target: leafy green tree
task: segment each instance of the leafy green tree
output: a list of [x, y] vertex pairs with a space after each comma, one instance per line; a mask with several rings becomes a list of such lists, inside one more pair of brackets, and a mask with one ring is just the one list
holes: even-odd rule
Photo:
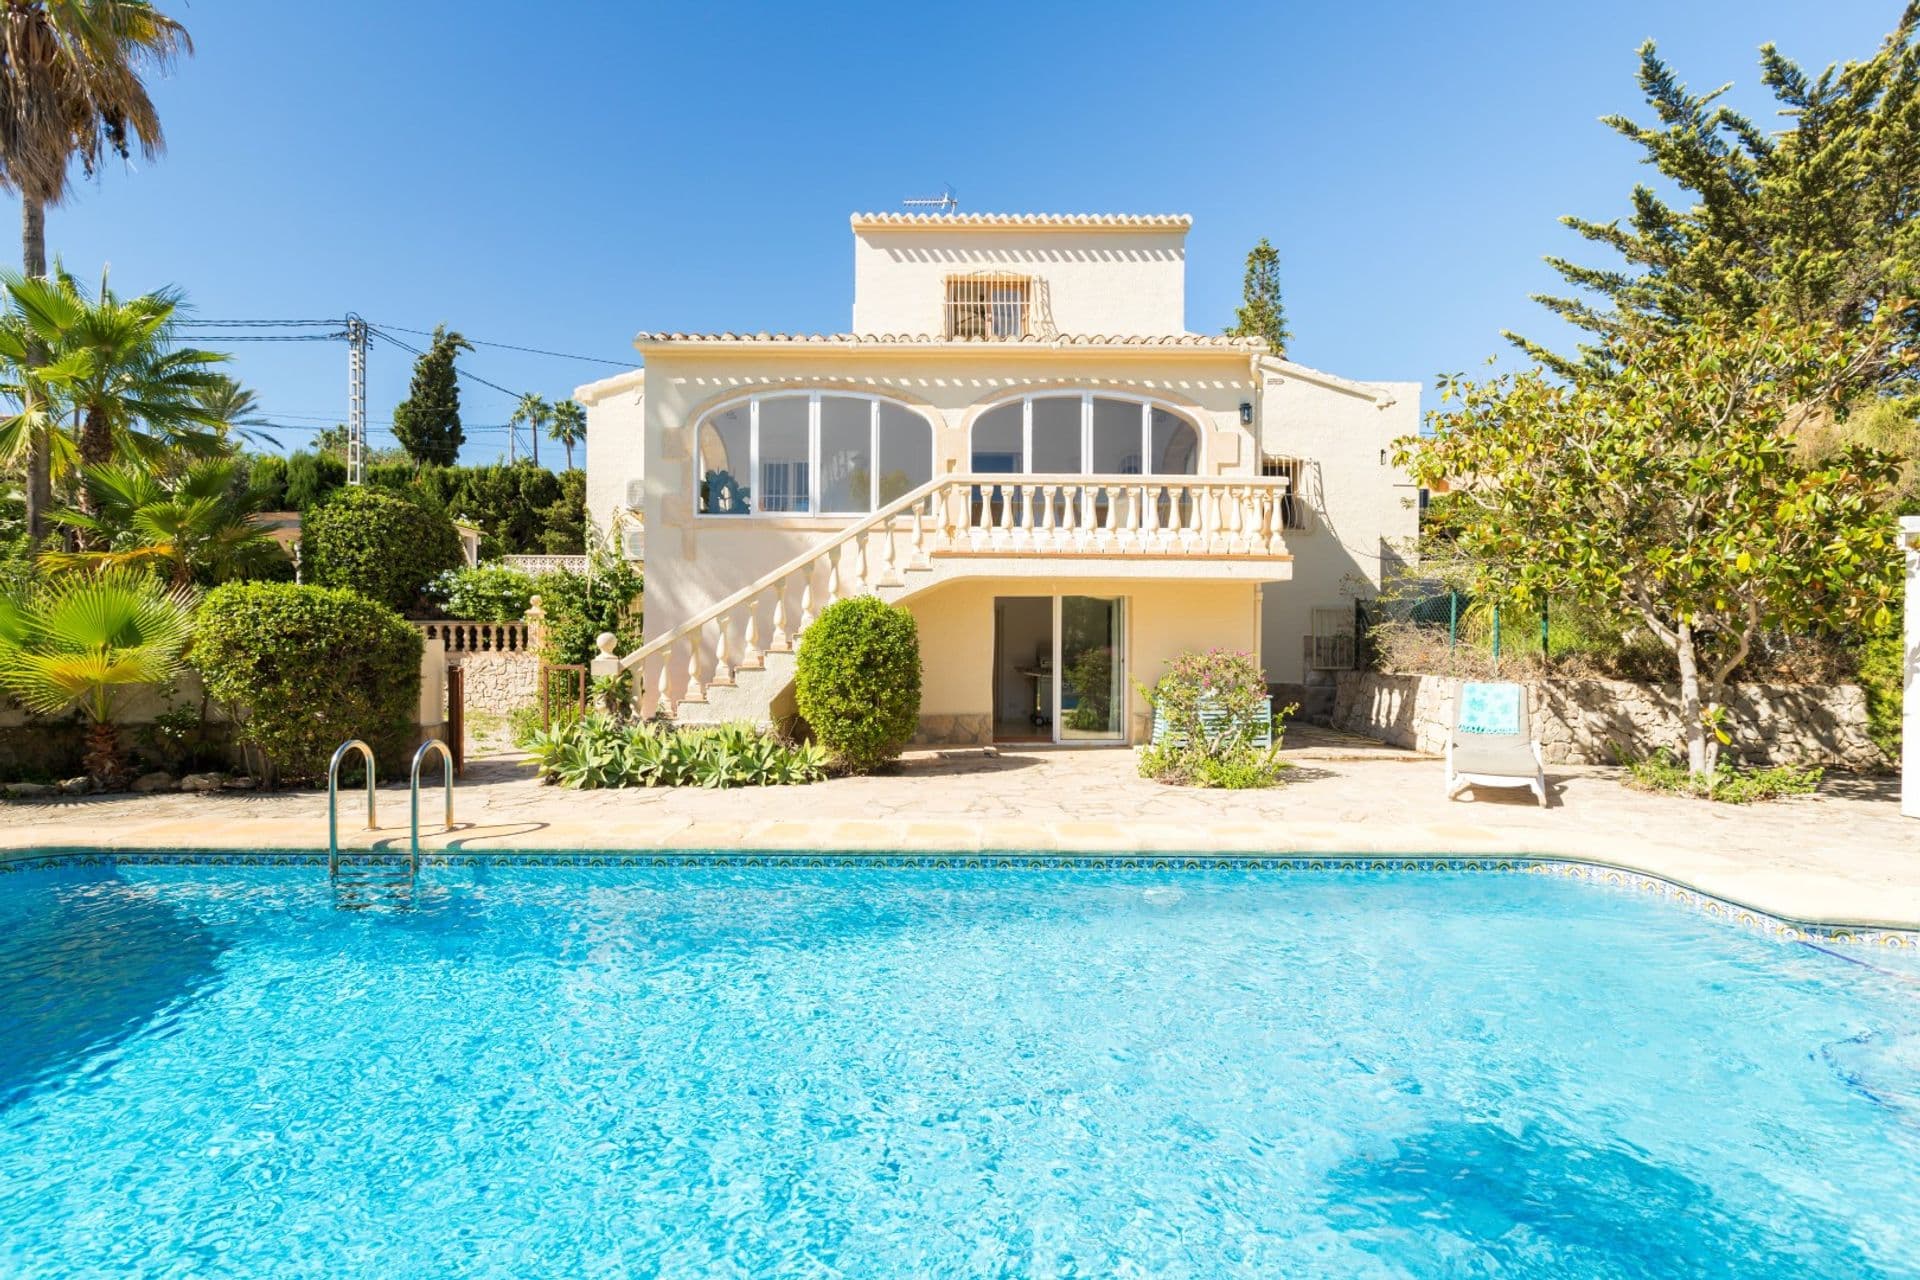
[[1873, 55], [1811, 75], [1768, 44], [1760, 52], [1761, 79], [1779, 105], [1785, 130], [1765, 130], [1719, 101], [1727, 86], [1700, 94], [1688, 90], [1649, 42], [1640, 49], [1639, 84], [1654, 118], [1648, 125], [1619, 114], [1604, 121], [1639, 149], [1644, 160], [1680, 197], [1672, 200], [1645, 183], [1635, 187], [1625, 219], [1563, 218], [1571, 230], [1614, 254], [1615, 263], [1589, 267], [1556, 257], [1547, 259], [1572, 288], [1572, 296], [1542, 296], [1537, 300], [1591, 337], [1579, 352], [1561, 355], [1519, 335], [1507, 336], [1563, 377], [1612, 358], [1607, 339], [1638, 324], [1673, 330], [1696, 324], [1738, 326], [1767, 310], [1794, 324], [1853, 327], [1891, 312], [1895, 323], [1875, 324], [1833, 393], [1843, 403], [1862, 392], [1907, 392], [1913, 372], [1903, 353], [1920, 335], [1920, 300], [1915, 299], [1920, 252], [1912, 221], [1920, 185], [1920, 6], [1909, 2], [1893, 31]]
[[269, 424], [262, 412], [256, 393], [232, 377], [216, 373], [214, 380], [200, 396], [200, 405], [209, 418], [219, 423], [224, 434], [232, 441], [278, 446], [275, 437], [264, 428]]
[[192, 595], [182, 588], [171, 588], [142, 569], [121, 567], [97, 573], [57, 574], [17, 596], [0, 596], [0, 683], [31, 710], [52, 715], [76, 704], [91, 722], [85, 767], [102, 786], [116, 786], [126, 775], [126, 756], [116, 724], [121, 695], [130, 688], [167, 682], [176, 674], [192, 630]]
[[[538, 466], [538, 448], [539, 440], [553, 416], [553, 408], [544, 398], [534, 393], [522, 394], [507, 422], [511, 433], [524, 424], [528, 429], [532, 444], [531, 460], [534, 465]], [[512, 440], [518, 438], [510, 434], [510, 455], [512, 451]]]
[[565, 451], [567, 471], [573, 470], [572, 452], [575, 445], [585, 439], [587, 428], [587, 420], [585, 408], [571, 398], [557, 402], [552, 407], [552, 421], [549, 432], [551, 438], [561, 443]]
[[1600, 608], [1637, 620], [1670, 652], [1676, 665], [1690, 772], [1711, 778], [1724, 740], [1724, 690], [1762, 630], [1887, 625], [1899, 586], [1888, 509], [1898, 462], [1864, 446], [1852, 445], [1823, 460], [1811, 460], [1790, 429], [1794, 416], [1842, 383], [1878, 336], [1786, 321], [1762, 310], [1740, 326], [1633, 326], [1607, 336], [1603, 374], [1584, 369], [1569, 383], [1537, 370], [1480, 382], [1448, 378], [1428, 436], [1401, 440], [1397, 454], [1422, 484], [1450, 483], [1449, 524], [1458, 547], [1480, 571], [1479, 593], [1532, 608], [1547, 599]]
[[1229, 335], [1264, 338], [1275, 352], [1282, 352], [1291, 340], [1282, 294], [1277, 252], [1263, 236], [1248, 254], [1243, 285], [1243, 303], [1236, 311], [1236, 323], [1228, 331]]
[[[142, 79], [145, 72], [165, 70], [177, 54], [193, 50], [186, 28], [142, 0], [8, 0], [0, 14], [0, 187], [19, 195], [22, 209], [22, 273], [30, 279], [46, 276], [45, 209], [65, 202], [74, 159], [87, 175], [94, 175], [111, 154], [127, 160], [136, 147], [147, 160], [158, 156], [164, 142], [160, 120]], [[51, 502], [51, 454], [45, 433], [34, 429], [24, 443], [29, 538], [37, 543]], [[23, 415], [33, 422], [35, 405], [29, 398], [22, 406]], [[41, 363], [42, 354], [31, 350], [28, 363]]]
[[452, 466], [465, 439], [460, 417], [460, 401], [455, 361], [459, 352], [474, 349], [460, 334], [437, 325], [429, 349], [416, 360], [408, 398], [396, 406], [393, 414], [394, 430], [404, 449], [416, 462]]
[[257, 492], [238, 484], [238, 463], [232, 458], [194, 463], [180, 474], [159, 473], [132, 462], [85, 467], [83, 481], [92, 495], [91, 514], [74, 511], [55, 512], [54, 521], [88, 533], [91, 550], [42, 552], [41, 562], [52, 570], [95, 569], [113, 566], [142, 566], [161, 572], [175, 587], [222, 582], [241, 577], [278, 576], [284, 571], [284, 554], [251, 517], [259, 508]]

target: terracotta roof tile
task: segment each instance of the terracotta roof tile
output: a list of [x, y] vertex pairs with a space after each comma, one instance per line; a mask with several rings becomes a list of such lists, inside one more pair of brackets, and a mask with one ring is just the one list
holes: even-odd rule
[[654, 345], [790, 344], [794, 345], [869, 346], [921, 346], [935, 348], [987, 347], [992, 348], [1017, 347], [1042, 348], [1119, 346], [1267, 352], [1269, 348], [1264, 339], [1219, 335], [1185, 334], [1149, 335], [1060, 334], [1047, 336], [1031, 335], [1016, 338], [946, 337], [935, 334], [875, 334], [733, 333], [692, 333], [643, 330], [636, 338], [636, 343]]

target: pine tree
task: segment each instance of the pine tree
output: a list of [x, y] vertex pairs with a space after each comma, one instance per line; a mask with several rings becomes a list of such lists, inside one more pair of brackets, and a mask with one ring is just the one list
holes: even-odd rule
[[1915, 49], [1920, 3], [1908, 3], [1897, 26], [1872, 57], [1809, 74], [1769, 44], [1760, 51], [1761, 76], [1789, 127], [1772, 133], [1718, 102], [1729, 86], [1695, 95], [1647, 43], [1640, 48], [1639, 86], [1656, 121], [1645, 125], [1621, 114], [1603, 122], [1636, 145], [1650, 166], [1684, 195], [1671, 203], [1645, 184], [1634, 187], [1629, 216], [1604, 222], [1569, 216], [1562, 223], [1618, 256], [1612, 266], [1584, 266], [1556, 256], [1546, 259], [1572, 287], [1573, 296], [1539, 296], [1536, 300], [1593, 338], [1574, 353], [1557, 353], [1514, 333], [1507, 338], [1560, 374], [1605, 370], [1607, 340], [1642, 322], [1675, 331], [1703, 323], [1742, 325], [1766, 309], [1798, 322], [1854, 327], [1892, 307], [1905, 322], [1876, 328], [1887, 343], [1862, 355], [1840, 398], [1868, 391], [1904, 391], [1909, 368], [1899, 352], [1920, 336], [1920, 305], [1912, 301], [1912, 282], [1920, 271], [1920, 243], [1911, 226], [1920, 201], [1920, 50]]
[[1232, 336], [1261, 337], [1277, 352], [1283, 351], [1290, 340], [1279, 275], [1279, 254], [1263, 236], [1248, 254], [1243, 287], [1243, 304], [1236, 311], [1236, 323], [1228, 332]]
[[457, 353], [474, 349], [461, 335], [439, 324], [434, 331], [431, 347], [416, 362], [407, 399], [396, 406], [393, 416], [395, 433], [410, 457], [422, 464], [453, 465], [465, 438], [460, 419], [459, 394], [455, 364]]

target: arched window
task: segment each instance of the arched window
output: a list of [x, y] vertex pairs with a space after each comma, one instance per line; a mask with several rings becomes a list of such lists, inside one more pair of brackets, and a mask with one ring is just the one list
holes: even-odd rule
[[1084, 392], [1035, 393], [989, 408], [976, 419], [971, 434], [970, 469], [977, 473], [1129, 475], [1140, 474], [1197, 474], [1201, 464], [1199, 428], [1184, 414], [1145, 398]]
[[933, 425], [923, 413], [876, 395], [817, 391], [760, 393], [714, 408], [702, 418], [697, 431], [697, 510], [704, 515], [785, 514], [857, 515], [871, 512], [928, 482], [933, 476]]

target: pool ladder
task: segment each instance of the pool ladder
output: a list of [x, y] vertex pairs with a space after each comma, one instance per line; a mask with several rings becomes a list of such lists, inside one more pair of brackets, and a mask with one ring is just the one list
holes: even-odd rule
[[396, 860], [380, 852], [343, 856], [338, 839], [338, 796], [340, 767], [350, 753], [357, 751], [365, 763], [367, 802], [366, 829], [377, 828], [376, 760], [368, 743], [358, 739], [343, 742], [331, 756], [328, 773], [328, 870], [339, 905], [365, 905], [378, 900], [410, 897], [420, 867], [420, 789], [422, 769], [429, 754], [437, 750], [443, 762], [444, 824], [449, 831], [454, 826], [453, 762], [450, 748], [438, 737], [423, 742], [414, 755], [410, 772], [410, 842], [405, 860]]

